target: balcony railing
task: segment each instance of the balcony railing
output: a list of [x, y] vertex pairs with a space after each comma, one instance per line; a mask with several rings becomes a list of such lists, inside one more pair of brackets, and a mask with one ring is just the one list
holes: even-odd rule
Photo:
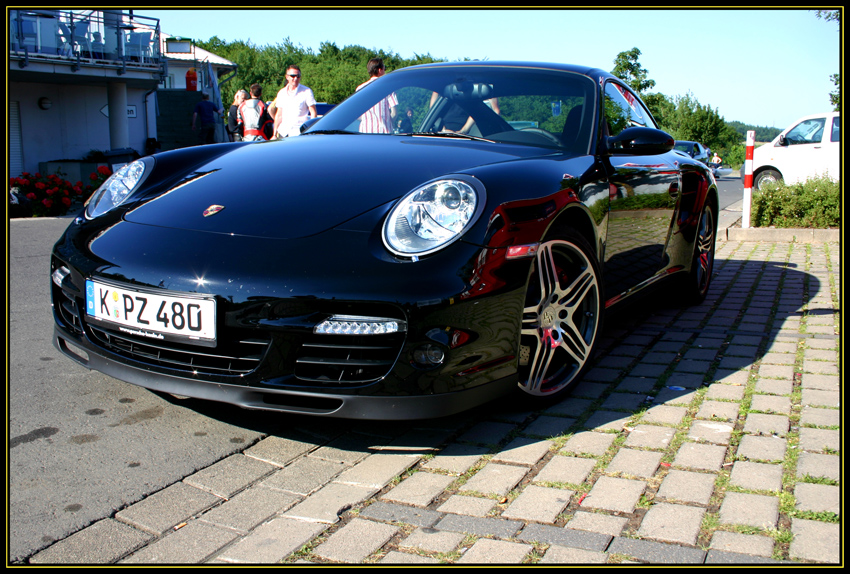
[[162, 69], [159, 20], [135, 15], [118, 10], [106, 10], [102, 11], [86, 10], [69, 11], [68, 10], [11, 10], [9, 22], [9, 44], [10, 58], [17, 59], [19, 67], [25, 68], [33, 61], [51, 60], [68, 63], [75, 72], [83, 65], [98, 67], [118, 67], [120, 73], [124, 73], [128, 67], [148, 69], [154, 72]]

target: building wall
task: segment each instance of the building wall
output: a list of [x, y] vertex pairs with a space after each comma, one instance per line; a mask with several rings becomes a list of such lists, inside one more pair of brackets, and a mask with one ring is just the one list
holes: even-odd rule
[[[68, 159], [81, 159], [93, 150], [110, 151], [109, 121], [104, 112], [107, 105], [107, 91], [105, 86], [13, 82], [8, 85], [7, 97], [9, 103], [19, 102], [21, 141], [24, 171], [37, 172], [39, 162]], [[146, 138], [156, 138], [155, 94], [147, 95], [147, 109], [144, 101], [147, 90], [127, 88], [128, 108], [135, 107], [135, 117], [128, 117], [130, 147], [144, 155]], [[43, 96], [51, 100], [52, 106], [47, 110], [39, 109], [38, 102]], [[20, 174], [10, 173], [11, 178]]]

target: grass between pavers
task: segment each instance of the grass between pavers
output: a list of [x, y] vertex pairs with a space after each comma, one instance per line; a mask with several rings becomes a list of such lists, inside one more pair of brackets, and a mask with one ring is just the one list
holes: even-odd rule
[[[783, 469], [782, 490], [777, 493], [770, 491], [751, 491], [728, 485], [731, 472], [724, 467], [715, 486], [712, 504], [718, 511], [706, 513], [703, 520], [701, 538], [707, 544], [709, 535], [718, 530], [727, 530], [747, 534], [758, 534], [771, 536], [775, 542], [773, 558], [780, 560], [788, 560], [790, 543], [793, 537], [790, 527], [790, 518], [802, 518], [827, 522], [837, 522], [841, 519], [833, 513], [800, 511], [796, 510], [796, 499], [794, 495], [794, 487], [800, 482], [833, 483], [833, 481], [808, 476], [799, 478], [795, 475], [799, 456], [799, 438], [800, 418], [802, 409], [801, 402], [800, 374], [804, 358], [805, 338], [799, 338], [795, 357], [795, 375], [790, 399], [792, 407], [789, 417], [789, 431], [786, 436], [787, 446], [782, 465]], [[719, 505], [722, 497], [728, 491], [751, 492], [759, 494], [777, 495], [779, 502], [780, 525], [776, 528], [762, 529], [741, 525], [725, 525], [719, 523]], [[739, 423], [745, 422], [747, 416], [752, 410], [752, 398], [760, 364], [758, 360], [753, 366], [739, 413]], [[727, 452], [727, 464], [742, 459], [736, 456], [735, 451], [743, 434], [742, 428], [737, 425]], [[812, 301], [808, 280], [805, 284], [804, 301]], [[829, 277], [832, 297], [835, 298], [834, 277], [830, 272]], [[807, 334], [806, 322], [802, 320], [800, 328], [801, 334]], [[807, 245], [807, 262], [810, 261], [812, 247]], [[786, 256], [786, 264], [790, 258], [791, 246]], [[776, 317], [771, 315], [771, 321]]]
[[[737, 531], [738, 526], [721, 523], [719, 517], [720, 506], [726, 494], [730, 489], [731, 468], [735, 460], [735, 454], [742, 438], [746, 417], [750, 410], [756, 382], [757, 358], [763, 353], [759, 352], [756, 356], [756, 361], [749, 369], [744, 393], [726, 450], [725, 457], [717, 476], [708, 507], [703, 517], [697, 540], [697, 545], [704, 549], [710, 548], [710, 542], [715, 532], [723, 530], [730, 531]], [[747, 308], [755, 294], [756, 286], [754, 283], [741, 309]], [[727, 349], [734, 335], [727, 335], [722, 348]], [[731, 327], [732, 331], [737, 328], [741, 320], [741, 313]], [[747, 255], [746, 260], [753, 256], [756, 246]], [[689, 410], [694, 418], [698, 410]], [[730, 280], [728, 290], [736, 283]], [[704, 394], [699, 403], [704, 399]]]
[[[610, 383], [606, 392], [592, 402], [567, 432], [559, 436], [545, 437], [554, 443], [546, 457], [548, 461], [554, 456], [576, 456], [598, 460], [591, 475], [583, 484], [553, 483], [536, 483], [547, 487], [574, 490], [578, 496], [590, 491], [595, 480], [599, 477], [625, 442], [628, 430], [638, 424], [651, 404], [632, 412], [626, 431], [610, 431], [618, 436], [602, 457], [559, 452], [574, 433], [583, 430], [583, 424], [608, 398], [625, 375], [640, 359], [635, 357], [635, 362], [625, 369], [619, 379]], [[795, 477], [797, 449], [788, 448], [782, 464], [789, 469], [783, 472], [783, 486], [787, 481], [792, 492], [780, 492], [748, 491], [728, 484], [732, 463], [739, 458], [734, 456], [744, 432], [737, 425], [730, 444], [727, 448], [727, 456], [715, 486], [714, 501], [718, 510], [723, 494], [727, 491], [750, 492], [761, 494], [778, 495], [780, 500], [780, 513], [786, 516], [831, 522], [840, 519], [832, 513], [806, 513], [794, 510], [793, 485], [799, 482], [831, 483], [826, 479], [807, 477], [799, 479]], [[701, 532], [711, 534], [715, 531], [720, 530], [771, 536], [777, 543], [775, 557], [787, 560], [787, 547], [792, 536], [789, 529], [781, 527], [767, 530], [740, 525], [720, 525], [718, 519], [719, 513], [709, 511], [704, 516]], [[694, 400], [689, 403], [685, 418], [677, 425], [658, 425], [678, 428], [674, 439], [665, 451], [663, 461], [669, 465], [678, 449], [687, 439], [687, 434], [704, 400], [707, 388], [698, 389]], [[757, 358], [750, 370], [744, 401], [739, 411], [738, 421], [745, 422], [747, 416], [752, 410], [752, 400], [759, 364]], [[663, 468], [654, 476], [655, 482], [647, 480], [648, 489], [637, 506], [638, 512], [653, 505], [654, 493], [666, 473]], [[496, 499], [499, 505], [494, 511], [496, 515], [522, 492], [522, 488], [516, 488], [500, 501], [500, 495], [488, 495], [467, 491], [454, 493]], [[430, 553], [422, 553], [448, 563], [456, 561], [479, 537], [473, 537], [457, 551], [441, 556]], [[492, 453], [487, 455], [461, 477], [449, 490], [457, 490], [493, 457]], [[792, 396], [792, 404], [796, 406], [796, 419], [792, 418], [790, 434], [799, 433], [800, 394], [799, 381]], [[523, 563], [535, 563], [543, 556], [548, 548], [547, 544], [536, 544]], [[509, 442], [520, 435], [530, 436], [521, 429], [531, 421], [533, 417], [512, 431], [500, 444]], [[663, 386], [675, 366], [675, 361], [657, 382], [651, 393], [656, 394]], [[717, 358], [706, 375], [706, 382], [710, 382], [720, 362]], [[798, 373], [803, 355], [800, 343], [795, 361]], [[570, 510], [559, 515], [559, 521], [566, 523], [573, 515]], [[631, 557], [610, 557], [609, 562], [626, 561]], [[569, 416], [556, 413], [544, 413], [548, 416]], [[488, 445], [496, 453], [498, 445]], [[412, 474], [417, 469], [408, 469], [407, 475]], [[683, 343], [683, 350], [687, 348], [690, 343]], [[654, 344], [662, 338], [656, 335]], [[532, 476], [527, 483], [535, 483]], [[712, 313], [706, 313], [706, 322]], [[405, 477], [399, 476], [396, 483]], [[775, 311], [770, 320], [775, 319]]]

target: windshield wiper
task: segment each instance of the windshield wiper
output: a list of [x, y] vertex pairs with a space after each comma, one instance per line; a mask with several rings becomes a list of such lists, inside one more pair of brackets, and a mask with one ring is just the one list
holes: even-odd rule
[[466, 139], [491, 143], [496, 143], [494, 140], [457, 132], [414, 132], [407, 134], [399, 134], [402, 135], [408, 135], [424, 137], [438, 137], [453, 138]]
[[358, 134], [361, 132], [354, 132], [346, 130], [317, 130], [313, 131], [309, 131], [300, 135], [308, 135], [321, 134], [325, 135], [332, 134]]

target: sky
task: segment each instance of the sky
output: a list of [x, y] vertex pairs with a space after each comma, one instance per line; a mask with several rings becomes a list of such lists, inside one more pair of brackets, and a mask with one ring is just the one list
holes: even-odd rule
[[[592, 66], [611, 71], [618, 53], [637, 47], [641, 52], [639, 63], [657, 83], [651, 91], [674, 97], [689, 94], [718, 112], [725, 120], [783, 129], [800, 116], [831, 110], [829, 95], [835, 88], [829, 76], [841, 72], [842, 35], [837, 23], [817, 18], [814, 10], [793, 9], [717, 10], [520, 9], [426, 10], [339, 9], [297, 10], [138, 9], [135, 15], [160, 19], [162, 32], [204, 41], [214, 36], [228, 42], [243, 40], [260, 47], [288, 41], [317, 53], [323, 41], [342, 47], [353, 45], [394, 53], [406, 59], [418, 54], [451, 61], [465, 59], [557, 62]], [[309, 77], [302, 80], [309, 87]]]

